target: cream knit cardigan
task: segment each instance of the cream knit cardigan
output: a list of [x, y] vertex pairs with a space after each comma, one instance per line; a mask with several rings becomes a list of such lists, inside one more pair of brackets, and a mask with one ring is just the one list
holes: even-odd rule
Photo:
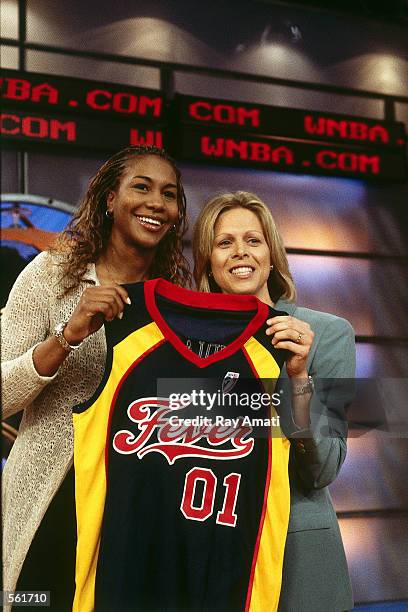
[[71, 466], [73, 459], [73, 433], [71, 407], [91, 397], [102, 377], [106, 353], [106, 342], [103, 328], [87, 338], [79, 349], [70, 353], [53, 377], [41, 377], [34, 368], [32, 354], [36, 345], [49, 337], [57, 323], [68, 319], [76, 306], [84, 289], [91, 283], [98, 284], [94, 265], [90, 266], [81, 284], [66, 297], [60, 297], [62, 290], [58, 266], [48, 253], [41, 253], [25, 268], [16, 281], [2, 316], [2, 396], [3, 418], [24, 409], [20, 430], [4, 469], [3, 484], [3, 526], [4, 590], [14, 590], [23, 563], [35, 533], [51, 501]]

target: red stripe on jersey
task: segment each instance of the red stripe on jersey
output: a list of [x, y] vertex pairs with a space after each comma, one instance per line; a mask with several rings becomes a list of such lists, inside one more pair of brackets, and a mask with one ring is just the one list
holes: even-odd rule
[[[182, 356], [199, 367], [204, 368], [231, 355], [241, 348], [250, 337], [255, 334], [268, 317], [269, 313], [269, 307], [254, 296], [246, 295], [234, 295], [203, 293], [191, 291], [174, 285], [163, 279], [159, 278], [150, 281], [146, 281], [144, 285], [145, 299], [146, 306], [151, 316], [165, 337]], [[223, 349], [205, 358], [200, 357], [188, 348], [166, 322], [162, 316], [156, 304], [156, 293], [179, 304], [207, 310], [237, 311], [238, 312], [256, 310], [255, 315], [240, 335]]]

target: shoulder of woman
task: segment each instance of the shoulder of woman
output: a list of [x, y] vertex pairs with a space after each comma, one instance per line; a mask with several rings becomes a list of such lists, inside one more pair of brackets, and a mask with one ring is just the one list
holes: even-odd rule
[[316, 332], [330, 331], [337, 334], [341, 333], [354, 335], [354, 329], [348, 320], [342, 317], [329, 313], [302, 307], [297, 306], [292, 314], [293, 316], [310, 324], [311, 328]]
[[14, 287], [21, 287], [39, 285], [41, 286], [41, 290], [46, 291], [50, 290], [53, 286], [59, 284], [58, 280], [59, 276], [58, 270], [61, 262], [59, 255], [55, 255], [49, 252], [45, 251], [40, 253], [28, 263], [16, 279]]
[[44, 251], [35, 256], [23, 269], [19, 275], [17, 279], [31, 278], [43, 275], [47, 275], [51, 264], [50, 255], [49, 253]]

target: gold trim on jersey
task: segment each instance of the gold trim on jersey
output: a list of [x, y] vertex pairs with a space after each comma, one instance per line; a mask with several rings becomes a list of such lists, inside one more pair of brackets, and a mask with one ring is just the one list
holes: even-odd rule
[[94, 611], [95, 580], [106, 491], [105, 452], [106, 441], [111, 405], [120, 381], [134, 362], [163, 340], [164, 336], [155, 323], [152, 322], [137, 330], [113, 347], [113, 355], [110, 373], [104, 387], [93, 404], [83, 412], [73, 414], [74, 442], [75, 487], [77, 518], [76, 589], [73, 607], [73, 612], [90, 612]]
[[[266, 510], [259, 543], [253, 580], [248, 609], [252, 612], [260, 612], [266, 610], [270, 612], [275, 612], [278, 608], [282, 577], [284, 552], [290, 513], [290, 492], [288, 472], [288, 466], [290, 443], [279, 428], [274, 427], [271, 433], [271, 441], [272, 449], [270, 481], [267, 495]], [[280, 369], [270, 352], [252, 336], [244, 345], [246, 351], [263, 383], [265, 390], [269, 395], [273, 393], [276, 381], [280, 374]], [[277, 416], [275, 408], [271, 404], [271, 417]]]

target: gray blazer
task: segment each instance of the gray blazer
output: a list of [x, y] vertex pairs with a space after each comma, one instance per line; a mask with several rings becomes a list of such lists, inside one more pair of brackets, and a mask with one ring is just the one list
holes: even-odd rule
[[[355, 375], [355, 353], [354, 330], [346, 320], [330, 314], [299, 307], [284, 300], [279, 300], [274, 307], [309, 323], [316, 336], [309, 354], [307, 367], [310, 375], [314, 377], [319, 385], [319, 378], [334, 386], [327, 392], [314, 392], [311, 402], [311, 429], [299, 431], [290, 436], [291, 444], [289, 464], [289, 473], [291, 490], [291, 512], [285, 554], [279, 612], [343, 612], [353, 607], [353, 599], [344, 550], [336, 516], [327, 486], [335, 479], [346, 456], [346, 443], [347, 429], [344, 416], [344, 406], [351, 398], [350, 385], [341, 386], [333, 391], [336, 386], [334, 379], [353, 379]], [[329, 430], [333, 436], [327, 435]]]

